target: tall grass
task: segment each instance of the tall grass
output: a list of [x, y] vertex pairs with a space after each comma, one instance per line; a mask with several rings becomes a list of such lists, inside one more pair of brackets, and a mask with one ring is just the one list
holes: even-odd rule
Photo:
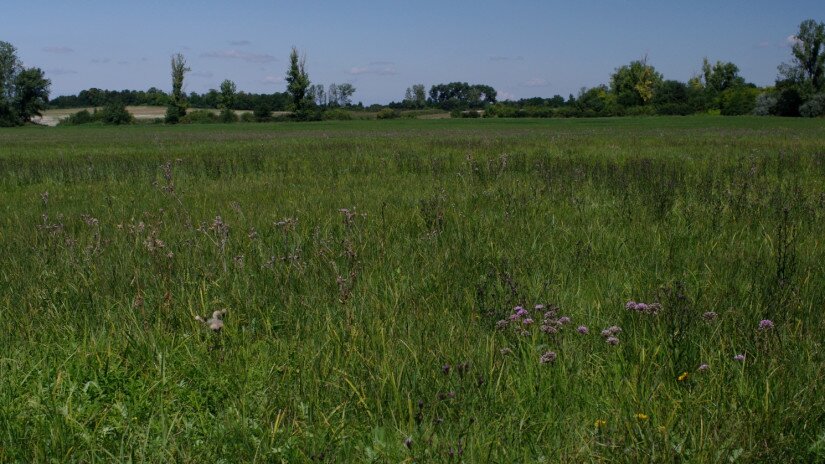
[[[306, 124], [163, 127], [21, 129], [0, 132], [0, 341], [0, 461], [315, 462], [813, 462], [825, 460], [824, 301], [825, 129], [821, 121], [695, 117], [573, 121], [361, 121]], [[224, 309], [224, 328], [215, 334], [194, 318]], [[628, 300], [662, 305], [657, 314], [625, 308]], [[599, 333], [612, 325], [622, 328], [613, 346]], [[557, 354], [553, 362], [539, 362], [549, 350]], [[511, 318], [517, 305], [530, 315]]]

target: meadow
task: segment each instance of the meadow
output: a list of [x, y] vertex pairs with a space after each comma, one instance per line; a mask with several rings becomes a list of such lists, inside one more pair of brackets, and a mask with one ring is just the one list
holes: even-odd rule
[[825, 462], [825, 248], [825, 120], [699, 116], [573, 120], [415, 120], [167, 126], [21, 128], [0, 131], [0, 462]]

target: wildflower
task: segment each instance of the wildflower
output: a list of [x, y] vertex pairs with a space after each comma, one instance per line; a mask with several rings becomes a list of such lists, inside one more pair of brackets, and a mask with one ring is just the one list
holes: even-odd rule
[[554, 363], [557, 357], [556, 353], [552, 351], [546, 351], [540, 358], [540, 362], [541, 364], [545, 364]]
[[688, 372], [684, 371], [681, 375], [680, 374], [677, 379], [680, 383], [681, 382], [685, 381], [688, 377]]
[[528, 311], [522, 307], [517, 305], [514, 309], [514, 313], [519, 317], [524, 317], [529, 315]]
[[411, 449], [413, 444], [413, 441], [411, 437], [407, 437], [404, 441], [404, 446], [408, 448], [409, 449]]
[[715, 320], [718, 316], [717, 312], [709, 311], [703, 314], [703, 318], [708, 321], [710, 321]]
[[504, 347], [500, 349], [500, 354], [503, 355], [507, 355], [512, 354], [512, 349], [508, 347]]
[[704, 363], [698, 367], [698, 371], [703, 372], [707, 371], [709, 369], [709, 365]]
[[534, 307], [535, 310], [541, 312], [543, 309], [544, 311], [545, 305], [543, 304], [536, 304]]
[[619, 340], [618, 338], [612, 336], [608, 338], [607, 338], [606, 342], [610, 345], [613, 346], [618, 345], [620, 341]]
[[525, 325], [529, 325], [534, 323], [534, 320], [531, 318], [527, 318], [523, 320], [523, 324]]
[[596, 421], [595, 419], [594, 426], [596, 428], [602, 428], [606, 427], [607, 423], [606, 421], [601, 419], [597, 419]]
[[647, 312], [649, 308], [649, 307], [647, 304], [643, 303], [637, 303], [634, 309], [639, 312]]
[[505, 329], [507, 327], [508, 323], [508, 321], [506, 320], [498, 320], [496, 324], [496, 329], [501, 330]]
[[588, 334], [589, 332], [589, 330], [587, 326], [582, 325], [577, 328], [577, 332], [581, 334]]
[[641, 421], [645, 421], [649, 419], [649, 416], [643, 413], [638, 413], [636, 414], [635, 415], [636, 419], [640, 420]]
[[556, 326], [548, 324], [544, 324], [540, 327], [541, 331], [550, 335], [554, 335], [558, 333], [558, 329]]
[[631, 300], [626, 303], [625, 308], [627, 310], [635, 310], [636, 308], [636, 302], [632, 300]]
[[444, 375], [448, 375], [450, 372], [451, 366], [448, 364], [444, 364], [441, 369]]
[[771, 320], [765, 319], [766, 320], [761, 320], [759, 323], [759, 330], [769, 330], [774, 328], [774, 324]]
[[570, 318], [566, 316], [563, 316], [558, 319], [558, 322], [563, 325], [571, 322], [571, 320]]
[[743, 354], [738, 354], [733, 357], [733, 359], [736, 361], [742, 362], [745, 361], [745, 355]]

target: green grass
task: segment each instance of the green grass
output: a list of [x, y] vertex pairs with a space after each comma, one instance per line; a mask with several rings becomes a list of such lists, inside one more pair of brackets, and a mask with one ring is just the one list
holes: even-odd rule
[[[0, 462], [307, 462], [822, 462], [825, 458], [825, 317], [825, 124], [822, 120], [688, 117], [573, 120], [406, 120], [243, 125], [28, 128], [0, 131]], [[555, 305], [573, 321], [555, 335], [543, 334], [535, 304]], [[537, 320], [524, 335], [496, 325], [520, 304]], [[193, 318], [226, 308], [225, 329], [217, 336]], [[661, 314], [642, 314], [624, 309], [627, 300], [661, 303]], [[598, 332], [615, 324], [622, 328], [617, 346], [609, 346]], [[554, 364], [538, 363], [548, 349], [558, 353]], [[775, 322], [773, 330], [758, 330], [762, 318]], [[710, 310], [719, 314], [712, 322], [702, 318]]]

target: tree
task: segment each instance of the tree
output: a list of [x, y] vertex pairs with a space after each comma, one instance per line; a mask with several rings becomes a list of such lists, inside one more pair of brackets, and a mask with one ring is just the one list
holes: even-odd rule
[[20, 121], [29, 123], [34, 116], [42, 116], [41, 111], [45, 109], [49, 100], [49, 93], [51, 81], [45, 77], [44, 72], [39, 68], [29, 68], [20, 72], [16, 77], [14, 83], [14, 94], [13, 107]]
[[38, 68], [24, 68], [17, 55], [15, 47], [8, 42], [0, 41], [0, 126], [14, 126], [29, 122], [35, 116], [40, 116], [42, 111], [47, 105], [51, 82], [45, 76], [42, 70]]
[[307, 94], [310, 83], [308, 75], [305, 68], [305, 56], [299, 58], [298, 52], [297, 48], [293, 47], [290, 56], [290, 66], [287, 72], [286, 80], [287, 84], [287, 91], [291, 97], [291, 109], [296, 113], [301, 113], [307, 106]]
[[338, 91], [338, 86], [333, 83], [329, 85], [327, 94], [327, 98], [328, 106], [333, 107], [338, 105], [339, 96]]
[[353, 85], [348, 83], [337, 85], [338, 105], [344, 107], [351, 105], [351, 98], [354, 93], [356, 89]]
[[220, 93], [218, 99], [218, 108], [224, 110], [232, 110], [234, 107], [237, 89], [236, 85], [233, 81], [226, 79], [220, 84]]
[[679, 81], [671, 80], [665, 80], [660, 83], [655, 90], [652, 102], [658, 114], [675, 115], [685, 115], [693, 113], [693, 108], [689, 105], [688, 89], [688, 85]]
[[404, 102], [404, 106], [411, 108], [424, 108], [426, 104], [426, 92], [425, 88], [423, 84], [416, 84], [407, 88], [405, 94]]
[[185, 73], [192, 70], [186, 66], [186, 60], [182, 54], [178, 53], [171, 57], [172, 93], [165, 117], [167, 123], [177, 123], [186, 113], [187, 104], [185, 95], [182, 90]]
[[653, 99], [654, 91], [657, 86], [663, 79], [661, 74], [657, 72], [652, 65], [647, 64], [647, 57], [634, 61], [617, 69], [611, 77], [610, 91], [616, 96], [618, 104], [625, 107], [644, 106], [650, 103]]
[[784, 80], [792, 82], [798, 86], [798, 90], [803, 97], [808, 97], [818, 92], [825, 91], [825, 23], [818, 23], [811, 18], [801, 23], [792, 48], [792, 63], [783, 63], [779, 68], [780, 75]]

